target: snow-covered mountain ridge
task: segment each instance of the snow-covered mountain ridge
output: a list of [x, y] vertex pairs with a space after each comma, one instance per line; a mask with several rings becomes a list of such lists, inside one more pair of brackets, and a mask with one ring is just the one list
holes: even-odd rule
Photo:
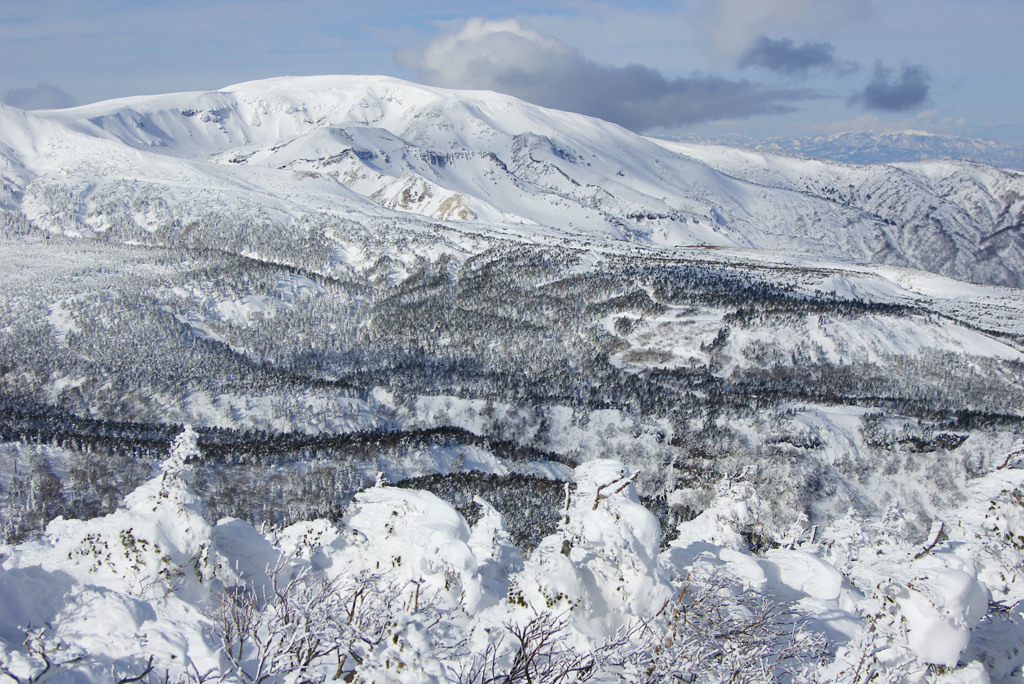
[[951, 162], [857, 167], [701, 145], [662, 143], [588, 117], [539, 108], [496, 93], [445, 91], [386, 78], [341, 76], [277, 79], [240, 84], [220, 91], [131, 98], [42, 113], [0, 109], [0, 156], [5, 164], [1, 205], [42, 227], [68, 232], [71, 218], [84, 234], [108, 230], [174, 232], [213, 208], [223, 214], [256, 211], [288, 222], [305, 213], [324, 211], [340, 215], [416, 216], [471, 225], [474, 231], [520, 236], [555, 235], [578, 241], [619, 241], [662, 247], [704, 245], [787, 250], [920, 268], [962, 279], [1015, 286], [1024, 284], [1022, 236], [1024, 176], [975, 164]]
[[325, 77], [255, 82], [215, 92], [143, 97], [39, 114], [0, 107], [0, 674], [19, 681], [269, 682], [763, 681], [1020, 682], [1024, 626], [1024, 462], [1024, 300], [1016, 287], [968, 282], [906, 266], [915, 264], [980, 280], [1014, 283], [1020, 204], [1019, 176], [990, 167], [953, 163], [860, 167], [639, 137], [615, 126], [485, 93], [457, 93], [377, 78]]

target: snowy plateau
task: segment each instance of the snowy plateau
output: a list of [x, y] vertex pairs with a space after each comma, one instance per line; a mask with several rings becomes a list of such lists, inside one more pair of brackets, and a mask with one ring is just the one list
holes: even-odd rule
[[770, 152], [643, 137], [599, 120], [537, 107], [496, 93], [440, 90], [387, 78], [334, 76], [257, 81], [210, 92], [137, 97], [39, 113], [0, 108], [0, 681], [58, 682], [1023, 682], [1024, 635], [1024, 174], [970, 161], [854, 165]]

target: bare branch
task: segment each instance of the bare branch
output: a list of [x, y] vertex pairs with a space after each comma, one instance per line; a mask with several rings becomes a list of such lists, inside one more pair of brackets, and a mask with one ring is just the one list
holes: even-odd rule
[[916, 560], [924, 556], [932, 551], [938, 543], [944, 530], [944, 523], [940, 520], [934, 520], [931, 526], [928, 539], [922, 550], [917, 553], [913, 558]]
[[118, 680], [116, 684], [128, 684], [141, 681], [149, 675], [154, 669], [153, 661], [154, 657], [150, 655], [147, 665], [143, 672], [137, 675], [130, 677], [125, 677]]

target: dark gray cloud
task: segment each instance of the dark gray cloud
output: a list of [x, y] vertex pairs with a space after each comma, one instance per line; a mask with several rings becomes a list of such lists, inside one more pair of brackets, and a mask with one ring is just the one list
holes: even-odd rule
[[1, 100], [6, 104], [27, 110], [68, 108], [77, 104], [75, 98], [58, 86], [42, 82], [33, 87], [13, 89], [7, 92]]
[[904, 111], [916, 108], [927, 101], [932, 77], [922, 65], [903, 65], [898, 76], [894, 78], [894, 71], [876, 62], [871, 79], [863, 91], [855, 93], [849, 100], [849, 104], [860, 104], [869, 109], [887, 111]]
[[829, 70], [844, 73], [849, 73], [856, 69], [856, 65], [838, 60], [835, 55], [834, 46], [828, 42], [807, 42], [798, 46], [793, 40], [785, 38], [775, 40], [761, 34], [749, 49], [741, 55], [738, 64], [740, 68], [758, 67], [789, 76], [807, 77], [812, 70]]
[[759, 114], [793, 111], [795, 102], [815, 96], [808, 90], [769, 87], [742, 80], [730, 80], [714, 75], [696, 75], [686, 78], [667, 78], [656, 70], [640, 65], [621, 67], [605, 66], [587, 59], [579, 51], [516, 20], [491, 21], [479, 18], [468, 21], [458, 32], [438, 37], [421, 50], [399, 52], [398, 60], [414, 68], [422, 82], [445, 87], [497, 90], [543, 106], [588, 114], [638, 131], [673, 127], [705, 121], [746, 117]]

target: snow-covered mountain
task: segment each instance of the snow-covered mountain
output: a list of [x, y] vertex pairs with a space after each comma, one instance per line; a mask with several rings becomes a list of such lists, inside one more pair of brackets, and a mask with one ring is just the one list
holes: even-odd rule
[[[457, 92], [371, 77], [318, 77], [252, 82], [218, 91], [132, 98], [45, 113], [0, 108], [6, 333], [0, 340], [0, 378], [18, 416], [57, 406], [66, 419], [117, 420], [310, 435], [450, 429], [536, 451], [534, 460], [575, 462], [607, 442], [603, 425], [628, 442], [642, 436], [639, 461], [672, 462], [674, 450], [727, 452], [720, 432], [782, 460], [808, 446], [828, 464], [828, 477], [797, 466], [796, 480], [842, 479], [825, 499], [787, 501], [781, 518], [834, 516], [847, 500], [863, 501], [900, 492], [922, 516], [935, 511], [929, 496], [904, 491], [905, 479], [864, 482], [850, 464], [867, 456], [887, 459], [917, 438], [928, 449], [945, 448], [951, 422], [974, 435], [954, 469], [1009, 448], [1019, 407], [1024, 320], [1018, 291], [923, 275], [903, 265], [990, 282], [1021, 284], [1024, 177], [967, 162], [856, 166], [640, 137], [614, 125], [484, 92]], [[402, 465], [404, 453], [377, 466], [397, 478], [428, 473], [436, 466]], [[505, 471], [474, 442], [457, 453], [486, 470]], [[771, 415], [772, 421], [751, 420], [748, 396], [756, 395]], [[981, 422], [956, 416], [962, 409], [985, 415]]]
[[317, 77], [256, 81], [213, 92], [130, 98], [59, 111], [27, 113], [5, 107], [0, 113], [0, 153], [4, 166], [1, 205], [42, 227], [61, 232], [97, 233], [105, 231], [176, 233], [206, 213], [249, 215], [252, 211], [288, 222], [303, 214], [320, 211], [346, 215], [413, 215], [462, 224], [462, 230], [530, 236], [553, 235], [578, 241], [619, 241], [666, 247], [702, 245], [784, 250], [915, 267], [962, 279], [1015, 286], [1024, 284], [1023, 220], [1024, 176], [988, 167], [957, 162], [858, 167], [743, 152], [719, 147], [663, 143], [584, 116], [543, 109], [495, 93], [446, 91], [379, 77]]
[[458, 681], [1019, 681], [1022, 667], [1024, 486], [1024, 300], [1020, 286], [1022, 176], [979, 164], [943, 162], [862, 167], [641, 137], [615, 126], [494, 94], [445, 91], [374, 77], [263, 80], [214, 92], [135, 98], [46, 113], [0, 108], [0, 672], [17, 681]]

